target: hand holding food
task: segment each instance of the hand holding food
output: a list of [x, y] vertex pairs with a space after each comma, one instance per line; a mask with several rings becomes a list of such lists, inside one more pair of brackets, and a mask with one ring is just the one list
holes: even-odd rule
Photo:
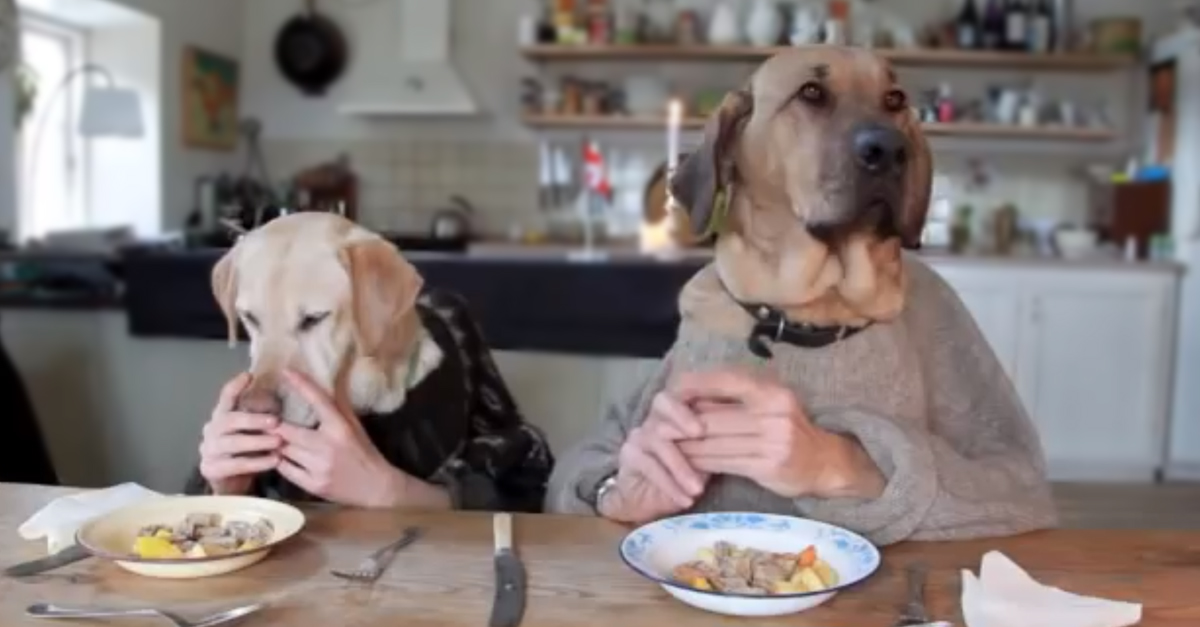
[[386, 508], [406, 504], [406, 496], [417, 480], [391, 465], [375, 447], [358, 417], [339, 408], [329, 396], [304, 375], [293, 371], [284, 371], [284, 382], [300, 397], [310, 404], [318, 417], [319, 426], [312, 429], [288, 423], [280, 423], [274, 431], [284, 441], [278, 471], [284, 478], [313, 495], [344, 505], [371, 508]]
[[774, 553], [751, 548], [739, 548], [728, 542], [717, 542], [712, 549], [701, 549], [698, 559], [681, 564], [674, 569], [672, 575], [675, 580], [692, 588], [750, 595], [778, 595], [817, 592], [834, 587], [839, 583], [838, 574], [829, 564], [820, 558], [815, 547], [811, 545], [799, 553]]
[[250, 381], [249, 375], [242, 373], [224, 386], [210, 420], [203, 429], [203, 438], [199, 448], [201, 474], [211, 487], [215, 495], [243, 495], [248, 492], [255, 475], [275, 468], [279, 462], [278, 448], [282, 445], [279, 436], [266, 432], [279, 424], [277, 417], [234, 411], [235, 399]]
[[693, 412], [687, 407], [666, 393], [660, 393], [654, 400], [648, 417], [642, 425], [632, 430], [618, 454], [618, 472], [614, 489], [597, 505], [602, 515], [613, 520], [630, 523], [641, 523], [687, 509], [702, 495], [708, 480], [708, 475], [698, 471], [684, 458], [677, 445], [680, 440], [702, 436], [702, 427]]
[[260, 548], [270, 542], [275, 529], [269, 521], [261, 518], [253, 523], [239, 520], [223, 521], [220, 515], [208, 513], [194, 513], [186, 516], [184, 520], [175, 525], [151, 524], [139, 530], [131, 550], [141, 559], [179, 559], [216, 557]]

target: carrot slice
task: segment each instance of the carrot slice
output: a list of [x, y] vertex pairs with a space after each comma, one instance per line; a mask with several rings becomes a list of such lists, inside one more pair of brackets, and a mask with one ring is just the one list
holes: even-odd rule
[[815, 546], [810, 545], [800, 553], [797, 559], [797, 564], [798, 568], [804, 568], [811, 567], [817, 561], [817, 554]]

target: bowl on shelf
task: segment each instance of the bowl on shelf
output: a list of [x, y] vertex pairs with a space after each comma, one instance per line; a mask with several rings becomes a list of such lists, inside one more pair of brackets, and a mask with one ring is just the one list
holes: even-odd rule
[[1063, 259], [1076, 260], [1086, 258], [1094, 254], [1097, 250], [1098, 236], [1096, 232], [1090, 229], [1074, 228], [1064, 228], [1055, 231], [1053, 236], [1055, 248]]

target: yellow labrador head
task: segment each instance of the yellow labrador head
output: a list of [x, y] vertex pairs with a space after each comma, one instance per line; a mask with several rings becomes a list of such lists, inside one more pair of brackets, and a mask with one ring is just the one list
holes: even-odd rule
[[251, 382], [238, 400], [239, 410], [275, 414], [287, 421], [308, 426], [315, 426], [316, 418], [308, 404], [288, 391], [280, 376], [286, 367], [304, 373], [345, 408], [373, 409], [387, 384], [362, 384], [365, 370], [383, 378], [411, 347], [419, 326], [414, 307], [423, 280], [391, 243], [339, 216], [321, 213], [300, 213], [275, 220], [248, 234], [215, 265], [212, 274], [212, 290], [228, 322], [231, 343], [235, 341], [239, 319], [249, 335]]

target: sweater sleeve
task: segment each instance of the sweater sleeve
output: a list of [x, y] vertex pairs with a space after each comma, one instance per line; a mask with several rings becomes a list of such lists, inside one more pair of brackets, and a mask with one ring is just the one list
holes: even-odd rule
[[561, 456], [550, 478], [545, 505], [546, 513], [595, 515], [592, 498], [596, 489], [602, 481], [616, 471], [618, 454], [630, 430], [644, 421], [654, 394], [663, 388], [668, 375], [669, 356], [663, 358], [655, 372], [642, 383], [622, 402], [614, 403], [607, 408], [599, 423], [588, 436]]
[[904, 540], [953, 540], [1010, 535], [1056, 526], [1057, 516], [1049, 484], [1045, 477], [1045, 463], [1038, 435], [1005, 371], [956, 294], [937, 277], [923, 277], [940, 283], [932, 288], [942, 306], [932, 308], [928, 321], [912, 321], [924, 327], [916, 337], [929, 338], [922, 361], [929, 408], [928, 425], [853, 409], [837, 409], [812, 416], [820, 427], [856, 438], [886, 478], [886, 488], [878, 500], [801, 498], [796, 504], [803, 515], [851, 528], [884, 545]]

